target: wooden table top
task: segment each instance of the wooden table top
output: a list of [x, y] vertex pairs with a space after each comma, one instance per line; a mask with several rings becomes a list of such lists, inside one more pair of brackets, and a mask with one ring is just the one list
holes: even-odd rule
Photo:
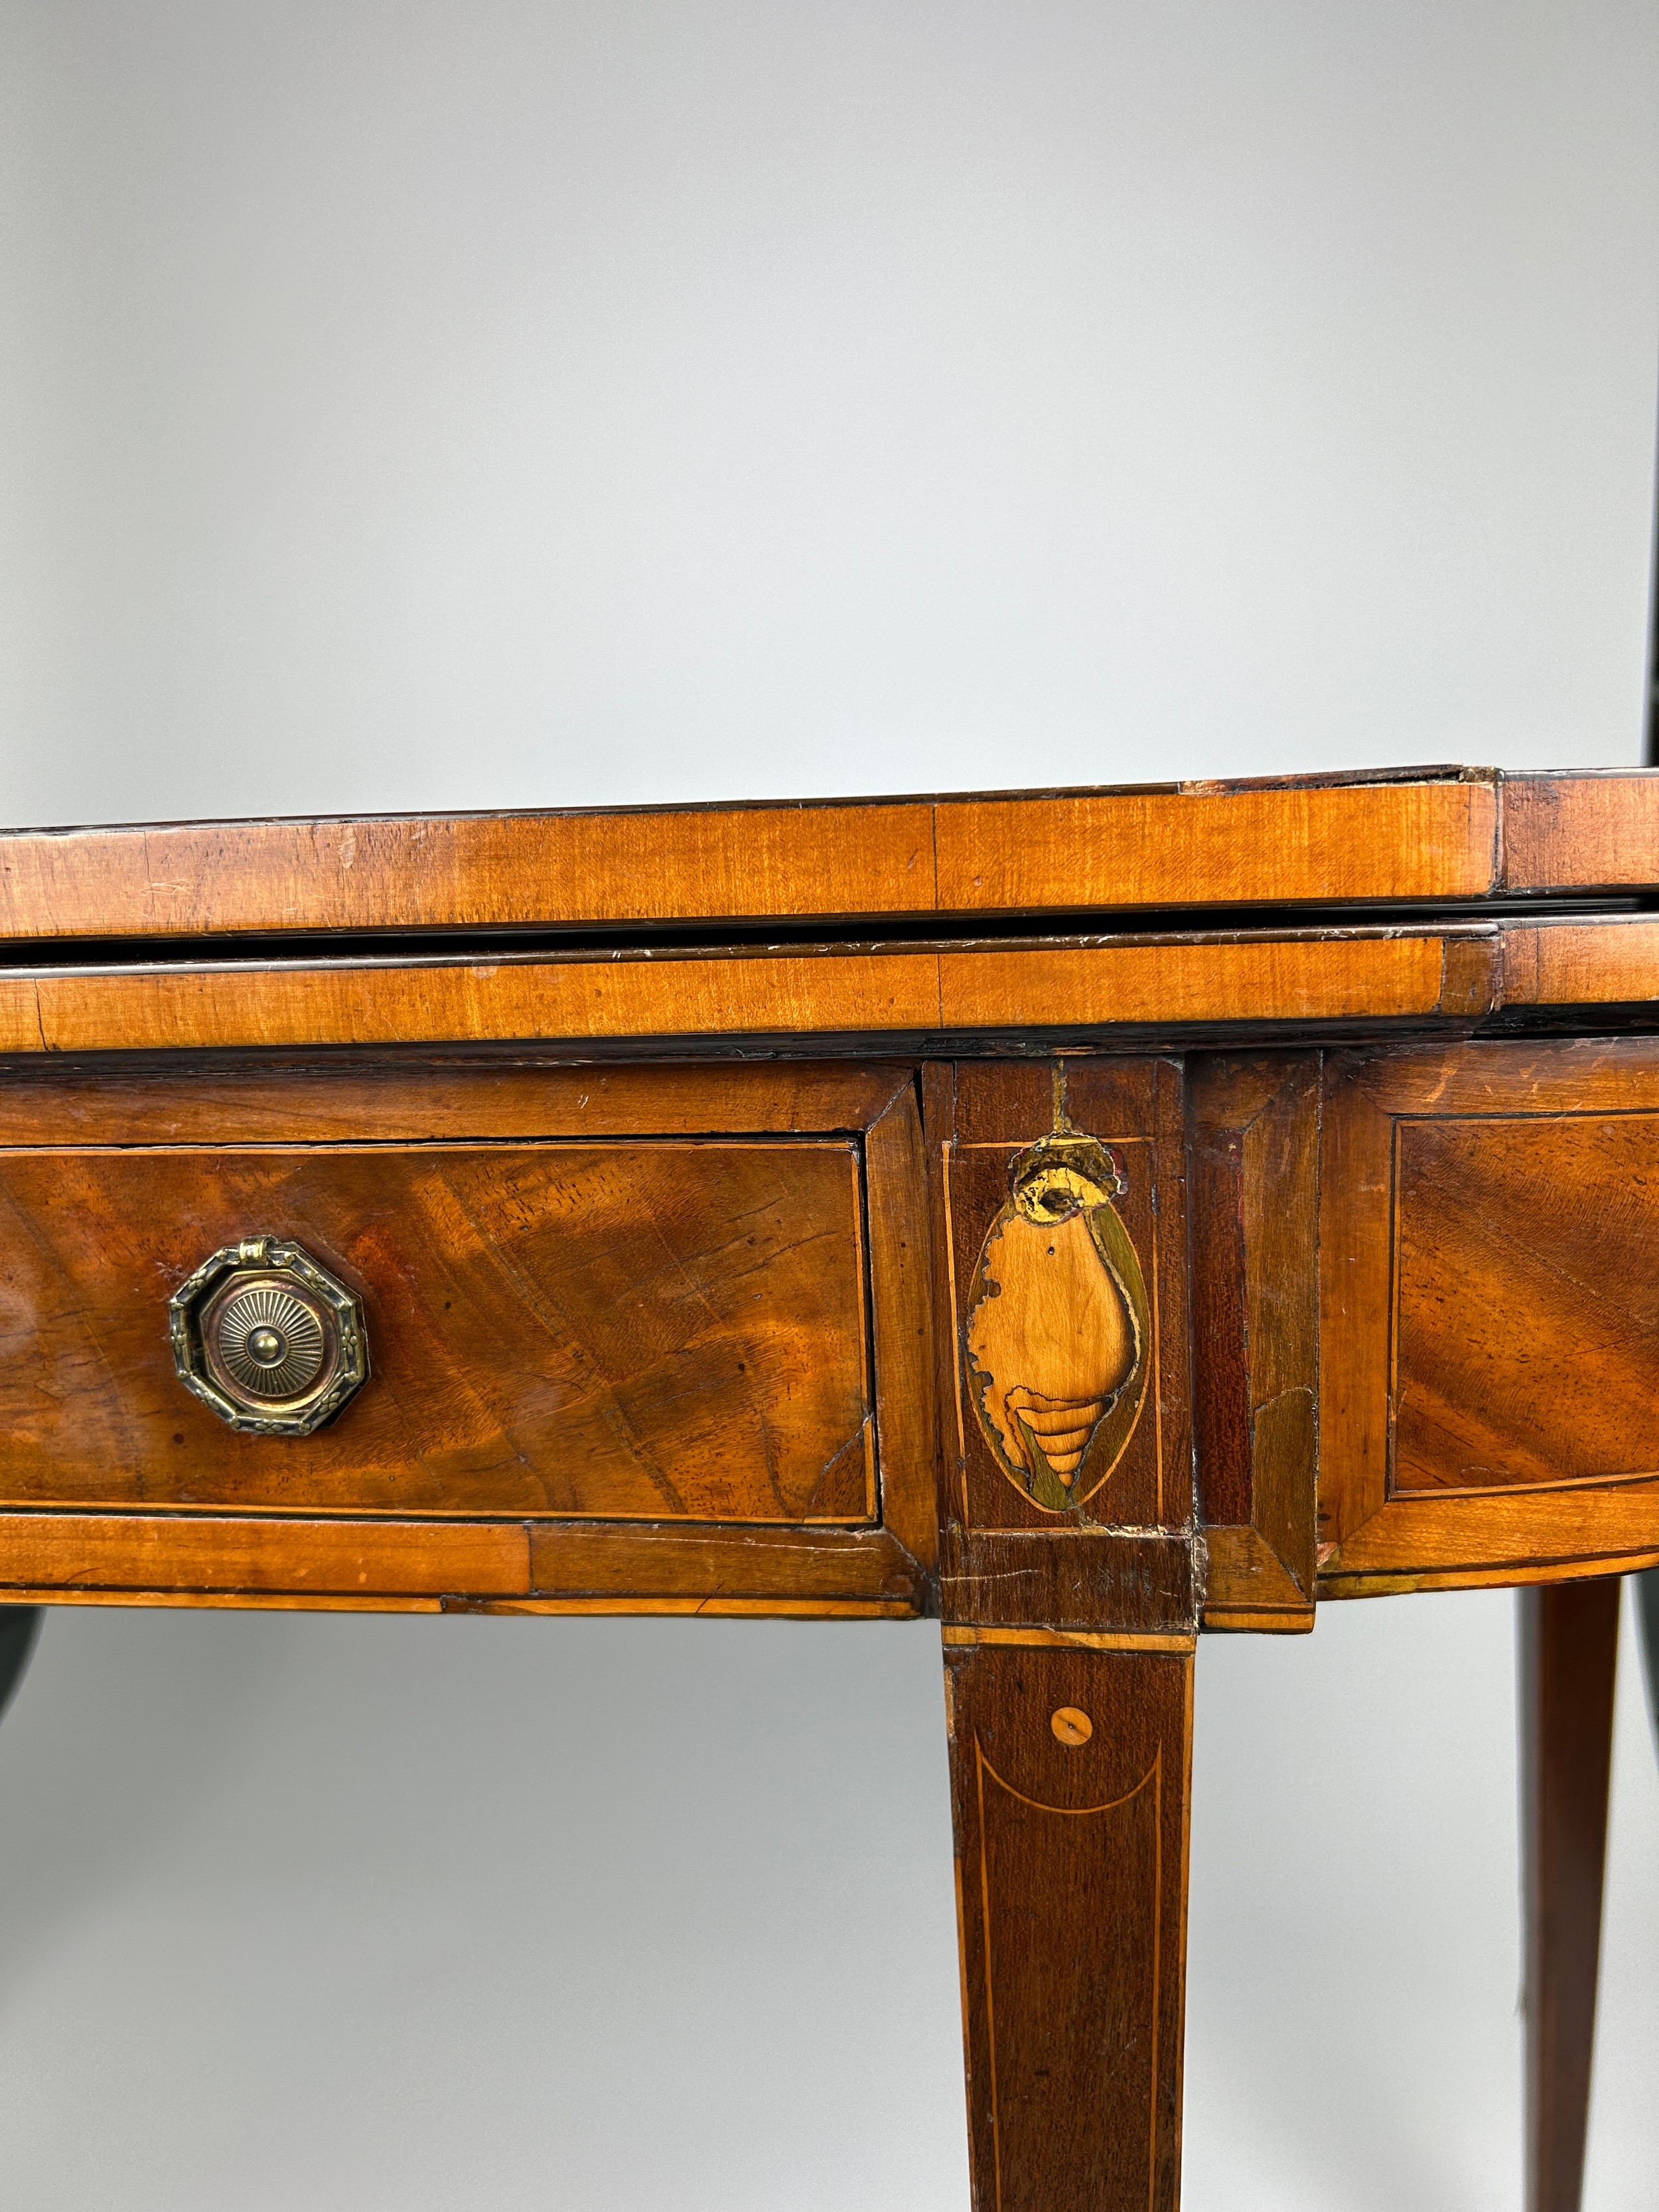
[[649, 809], [362, 817], [9, 831], [0, 836], [0, 940], [211, 938], [290, 933], [608, 929], [726, 923], [817, 924], [1094, 914], [1332, 904], [1455, 906], [1548, 893], [1659, 887], [1659, 774], [1627, 770], [1545, 775], [1450, 767], [1279, 781]]
[[955, 1040], [1012, 1038], [1026, 1049], [1113, 1030], [1127, 1042], [1219, 1042], [1291, 1034], [1330, 1041], [1381, 1023], [1412, 1030], [1534, 1018], [1534, 1010], [1650, 1004], [1659, 988], [1659, 774], [1629, 769], [1550, 775], [1451, 768], [1273, 782], [605, 811], [363, 817], [18, 831], [0, 835], [0, 1053], [489, 1043], [799, 1049], [813, 1040], [938, 1051]]

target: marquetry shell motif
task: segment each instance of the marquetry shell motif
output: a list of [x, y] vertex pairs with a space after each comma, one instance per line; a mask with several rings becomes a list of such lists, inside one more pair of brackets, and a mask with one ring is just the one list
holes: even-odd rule
[[1073, 1511], [1104, 1484], [1127, 1446], [1144, 1399], [1149, 1360], [1150, 1319], [1145, 1285], [1136, 1250], [1114, 1203], [1127, 1188], [1114, 1156], [1095, 1139], [1068, 1130], [1042, 1139], [1016, 1157], [1010, 1170], [1011, 1196], [990, 1225], [981, 1253], [965, 1330], [969, 1389], [985, 1437], [1005, 1474], [1036, 1506], [1051, 1512]]

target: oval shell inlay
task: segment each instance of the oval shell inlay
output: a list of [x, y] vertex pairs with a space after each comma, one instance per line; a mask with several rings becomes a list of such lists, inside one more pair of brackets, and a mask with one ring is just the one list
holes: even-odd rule
[[1104, 1482], [1126, 1445], [1145, 1392], [1149, 1316], [1138, 1256], [1114, 1202], [1127, 1188], [1117, 1160], [1098, 1140], [1069, 1129], [1036, 1142], [1010, 1164], [1010, 1197], [985, 1234], [965, 1334], [969, 1372], [980, 1423], [1005, 1474], [1043, 1511], [1071, 1511]]

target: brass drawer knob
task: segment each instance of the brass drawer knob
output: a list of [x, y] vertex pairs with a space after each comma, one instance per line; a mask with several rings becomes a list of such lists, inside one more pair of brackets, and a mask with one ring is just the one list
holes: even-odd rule
[[307, 1436], [335, 1417], [362, 1386], [370, 1369], [362, 1300], [299, 1246], [266, 1235], [220, 1249], [193, 1272], [169, 1300], [169, 1326], [175, 1366], [184, 1386], [239, 1432], [265, 1436]]

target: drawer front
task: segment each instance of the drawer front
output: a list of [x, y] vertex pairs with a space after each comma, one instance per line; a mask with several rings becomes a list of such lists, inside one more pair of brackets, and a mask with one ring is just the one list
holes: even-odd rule
[[[696, 1142], [13, 1152], [0, 1158], [0, 1286], [9, 1354], [0, 1364], [0, 1502], [745, 1520], [870, 1522], [876, 1516], [874, 1392], [866, 1327], [861, 1160], [853, 1138]], [[168, 1295], [211, 1253], [265, 1233], [295, 1241], [362, 1299], [373, 1367], [367, 1384], [331, 1424], [303, 1437], [240, 1433], [181, 1389], [168, 1339]]]
[[1612, 1571], [1659, 1547], [1659, 1047], [1638, 1039], [1538, 1045], [1498, 1042], [1335, 1057], [1327, 1070], [1321, 1208], [1321, 1579], [1333, 1589], [1394, 1579], [1443, 1583], [1506, 1579], [1576, 1562]]
[[[912, 1381], [927, 1327], [917, 1107], [905, 1071], [404, 1069], [395, 1066], [250, 1076], [210, 1068], [130, 1085], [36, 1080], [6, 1091], [0, 1174], [0, 1544], [60, 1514], [87, 1539], [112, 1516], [176, 1516], [198, 1577], [205, 1517], [523, 1524], [523, 1595], [587, 1582], [611, 1601], [656, 1585], [653, 1552], [622, 1525], [725, 1524], [782, 1544], [662, 1547], [669, 1581], [708, 1581], [744, 1595], [794, 1587], [793, 1531], [811, 1544], [815, 1590], [836, 1589], [835, 1543], [896, 1528], [913, 1544], [933, 1522], [931, 1445]], [[185, 1386], [169, 1326], [169, 1299], [210, 1255], [265, 1237], [301, 1250], [362, 1312], [369, 1374], [334, 1417], [309, 1434], [249, 1433]], [[374, 1589], [333, 1538], [329, 1580]], [[431, 1586], [454, 1590], [454, 1568], [429, 1547]], [[402, 1583], [422, 1583], [419, 1542], [399, 1556]], [[567, 1555], [557, 1527], [603, 1524]], [[515, 1581], [492, 1536], [492, 1580]], [[867, 1553], [851, 1582], [872, 1584]]]

